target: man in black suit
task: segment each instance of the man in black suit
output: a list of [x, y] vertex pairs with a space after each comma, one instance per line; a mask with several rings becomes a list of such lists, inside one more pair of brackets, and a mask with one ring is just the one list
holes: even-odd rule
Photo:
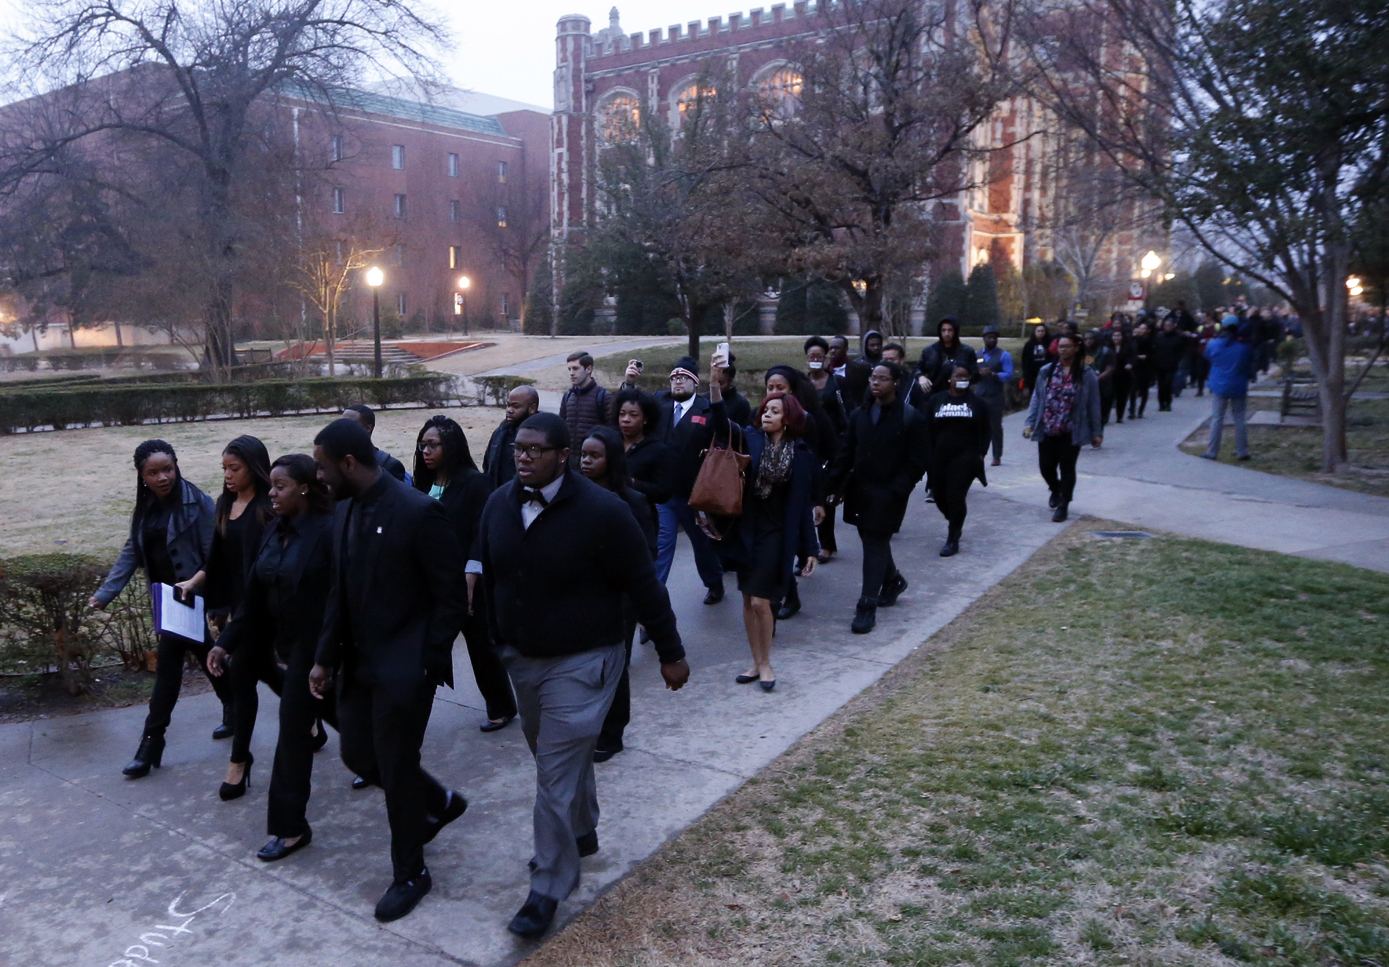
[[335, 674], [340, 678], [337, 700], [343, 762], [355, 773], [383, 787], [392, 837], [393, 883], [375, 907], [377, 920], [390, 921], [407, 915], [433, 885], [423, 859], [423, 846], [468, 808], [463, 796], [445, 788], [420, 767], [420, 751], [438, 684], [453, 685], [451, 649], [467, 613], [463, 553], [440, 503], [394, 479], [377, 465], [371, 439], [357, 422], [339, 418], [316, 436], [314, 454], [320, 477], [339, 499], [334, 520], [334, 573], [309, 689], [323, 699]]
[[531, 891], [508, 928], [524, 936], [538, 936], [550, 928], [557, 906], [579, 884], [580, 858], [598, 851], [598, 806], [593, 758], [598, 737], [626, 663], [623, 599], [629, 601], [654, 641], [666, 686], [677, 691], [689, 678], [689, 668], [666, 591], [656, 575], [642, 531], [626, 501], [567, 468], [570, 446], [568, 425], [555, 414], [543, 413], [530, 417], [518, 430], [515, 447], [517, 478], [488, 499], [477, 538], [492, 631], [515, 688], [524, 731], [537, 768]]
[[504, 419], [492, 434], [484, 455], [483, 470], [493, 491], [515, 477], [515, 468], [511, 448], [518, 428], [525, 419], [539, 411], [539, 396], [533, 386], [523, 385], [515, 388], [508, 394]]
[[[701, 465], [701, 455], [711, 444], [710, 404], [707, 397], [695, 394], [699, 385], [698, 362], [687, 356], [680, 360], [670, 374], [670, 391], [655, 394], [661, 413], [656, 433], [670, 451], [672, 467], [672, 498], [658, 506], [658, 553], [655, 565], [658, 577], [664, 585], [671, 571], [679, 529], [683, 528], [692, 545], [698, 572], [707, 589], [704, 604], [718, 604], [724, 596], [722, 563], [710, 540], [697, 525], [694, 512], [688, 507], [688, 500]], [[639, 371], [633, 362], [626, 371], [626, 386], [634, 386]]]
[[851, 411], [863, 405], [867, 396], [870, 366], [861, 360], [850, 358], [848, 352], [848, 338], [842, 335], [834, 335], [829, 340], [828, 363], [832, 373], [843, 381], [845, 388], [844, 398]]

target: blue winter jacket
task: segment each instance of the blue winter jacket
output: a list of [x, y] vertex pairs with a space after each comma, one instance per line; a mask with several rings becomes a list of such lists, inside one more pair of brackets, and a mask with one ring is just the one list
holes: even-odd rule
[[1226, 398], [1241, 398], [1246, 396], [1248, 390], [1250, 350], [1249, 346], [1239, 341], [1231, 330], [1227, 330], [1220, 337], [1210, 340], [1203, 353], [1211, 365], [1207, 385], [1213, 393]]

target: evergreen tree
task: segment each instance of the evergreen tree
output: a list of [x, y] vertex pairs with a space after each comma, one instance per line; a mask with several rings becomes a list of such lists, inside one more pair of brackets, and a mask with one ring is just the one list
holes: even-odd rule
[[966, 313], [968, 292], [962, 275], [958, 268], [951, 267], [943, 272], [937, 282], [931, 288], [928, 296], [926, 324], [927, 333], [934, 333], [936, 326], [940, 319], [946, 316], [952, 316], [962, 321]]
[[995, 272], [991, 263], [986, 262], [978, 265], [971, 272], [967, 286], [966, 305], [964, 316], [964, 324], [973, 327], [998, 326], [1000, 318], [998, 290]]
[[1010, 260], [1005, 259], [994, 263], [994, 267], [997, 285], [1001, 326], [1006, 325], [1015, 329], [1024, 321], [1024, 306], [1022, 278]]

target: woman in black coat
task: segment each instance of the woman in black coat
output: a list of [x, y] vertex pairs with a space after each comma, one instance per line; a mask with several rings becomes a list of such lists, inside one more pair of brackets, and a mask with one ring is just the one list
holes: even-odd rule
[[1139, 322], [1135, 327], [1132, 339], [1132, 359], [1133, 365], [1129, 401], [1129, 419], [1142, 419], [1150, 397], [1150, 392], [1153, 379], [1153, 338], [1149, 323]]
[[[203, 587], [209, 619], [221, 630], [244, 599], [250, 569], [255, 562], [265, 527], [275, 518], [270, 499], [270, 459], [264, 444], [254, 436], [242, 435], [230, 442], [222, 453], [224, 488], [217, 501], [213, 542], [207, 566], [182, 586], [187, 590]], [[224, 802], [244, 796], [252, 757], [250, 745], [258, 713], [258, 683], [264, 680], [277, 695], [282, 691], [283, 674], [274, 657], [270, 641], [256, 641], [241, 650], [238, 661], [225, 666], [226, 649], [213, 646], [206, 661], [208, 673], [214, 676], [228, 675], [234, 697], [232, 722], [225, 722], [214, 736], [224, 733], [233, 736], [227, 775], [218, 792]]]
[[1034, 327], [1033, 333], [1024, 344], [1019, 353], [1019, 361], [1024, 388], [1030, 394], [1035, 386], [1038, 374], [1043, 366], [1051, 360], [1049, 349], [1052, 338], [1046, 324], [1040, 324]]
[[[491, 491], [487, 478], [476, 468], [463, 430], [454, 420], [437, 414], [427, 421], [418, 433], [413, 476], [415, 488], [440, 501], [453, 527], [460, 547], [469, 562], [474, 560], [474, 545], [482, 512]], [[480, 726], [482, 732], [501, 730], [515, 718], [517, 710], [509, 679], [489, 635], [484, 594], [477, 590], [478, 574], [471, 572], [466, 575], [470, 607], [462, 629], [478, 688], [486, 705], [487, 721]]]
[[665, 443], [655, 436], [660, 420], [660, 406], [651, 395], [634, 388], [627, 388], [618, 393], [615, 403], [615, 421], [624, 447], [626, 472], [629, 478], [626, 485], [647, 498], [654, 520], [656, 505], [667, 502], [672, 497], [671, 480], [672, 468], [670, 452]]
[[[630, 485], [631, 473], [622, 436], [608, 426], [592, 428], [581, 446], [580, 472], [588, 479], [619, 496], [627, 503], [645, 538], [650, 559], [654, 562], [657, 550], [657, 517], [647, 498]], [[623, 597], [623, 640], [626, 651], [626, 662], [610, 707], [605, 717], [594, 752], [594, 762], [599, 763], [607, 761], [624, 749], [623, 740], [626, 726], [630, 723], [630, 685], [629, 670], [633, 637], [638, 621], [631, 599]]]
[[307, 680], [314, 661], [332, 578], [333, 560], [333, 501], [325, 485], [319, 480], [313, 459], [305, 454], [290, 454], [278, 458], [270, 468], [270, 495], [275, 521], [267, 527], [249, 569], [243, 603], [218, 641], [218, 648], [230, 655], [233, 669], [247, 651], [265, 647], [285, 666], [279, 711], [279, 733], [269, 788], [267, 830], [272, 839], [256, 854], [263, 861], [277, 861], [310, 844], [312, 833], [305, 816], [311, 791], [313, 754], [327, 742], [323, 721], [337, 725], [332, 698], [321, 700], [311, 694]]
[[[191, 578], [207, 561], [213, 540], [215, 512], [213, 500], [181, 476], [173, 447], [165, 441], [155, 439], [143, 441], [134, 452], [134, 466], [137, 472], [137, 495], [127, 540], [102, 586], [89, 598], [89, 607], [102, 609], [121, 593], [138, 568], [144, 570], [152, 595], [158, 584], [175, 585]], [[181, 688], [185, 651], [192, 651], [202, 666], [210, 648], [209, 640], [195, 641], [171, 634], [158, 635], [156, 679], [138, 750], [123, 772], [128, 778], [141, 778], [160, 765], [168, 725]], [[223, 721], [229, 721], [232, 697], [229, 681], [212, 677], [213, 688], [223, 704]]]
[[[773, 391], [763, 401], [745, 431], [750, 459], [746, 474], [742, 516], [737, 519], [736, 529], [719, 544], [720, 555], [737, 571], [739, 589], [744, 598], [743, 617], [753, 661], [752, 670], [735, 678], [740, 685], [758, 681], [764, 692], [772, 692], [777, 680], [769, 656], [776, 622], [771, 602], [785, 598], [794, 574], [809, 578], [815, 571], [818, 549], [815, 526], [824, 514], [816, 499], [819, 459], [802, 438], [810, 425], [807, 415], [795, 396]], [[728, 417], [716, 380], [711, 382], [711, 415], [715, 435], [731, 432]], [[715, 372], [725, 361], [717, 353], [710, 365]]]
[[986, 405], [970, 392], [971, 375], [963, 365], [955, 369], [946, 392], [934, 394], [929, 400], [924, 414], [927, 428], [926, 438], [930, 456], [930, 480], [937, 508], [948, 522], [947, 538], [939, 553], [943, 558], [957, 554], [967, 511], [967, 494], [975, 478], [987, 486], [983, 460], [992, 440], [990, 416]]
[[1133, 389], [1134, 354], [1130, 340], [1123, 329], [1116, 326], [1106, 334], [1115, 359], [1115, 369], [1111, 380], [1112, 392], [1107, 403], [1101, 402], [1106, 407], [1102, 415], [1102, 424], [1108, 421], [1108, 406], [1112, 404], [1116, 424], [1123, 424], [1125, 407], [1128, 403]]
[[893, 604], [908, 584], [893, 562], [890, 540], [900, 528], [912, 490], [927, 470], [928, 449], [924, 417], [897, 396], [902, 369], [893, 363], [879, 363], [871, 372], [869, 385], [870, 401], [851, 416], [848, 433], [833, 466], [829, 485], [830, 501], [844, 503], [844, 522], [858, 527], [864, 550], [861, 594], [850, 630], [865, 635], [876, 625], [876, 608]]
[[[824, 474], [837, 452], [842, 434], [836, 428], [810, 378], [789, 366], [781, 364], [769, 367], [764, 376], [765, 396], [776, 392], [794, 396], [807, 416], [803, 439], [817, 458], [817, 471], [812, 498], [816, 506], [822, 506]], [[793, 574], [784, 600], [777, 600], [772, 603], [778, 620], [788, 620], [801, 610], [797, 579]], [[832, 520], [827, 513], [817, 527], [817, 540], [822, 552], [828, 545], [832, 551], [837, 548], [833, 535]], [[822, 554], [816, 557], [822, 564], [825, 560]], [[826, 536], [827, 524], [829, 533], [827, 545]]]

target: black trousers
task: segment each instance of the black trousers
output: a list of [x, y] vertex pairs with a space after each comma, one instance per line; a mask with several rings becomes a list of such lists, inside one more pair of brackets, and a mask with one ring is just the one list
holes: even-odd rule
[[1002, 458], [1004, 439], [1003, 425], [1004, 407], [1004, 400], [1001, 396], [997, 398], [987, 398], [983, 400], [989, 415], [991, 434], [991, 448], [993, 458], [997, 460]]
[[817, 527], [817, 534], [820, 546], [823, 551], [834, 553], [838, 551], [835, 535], [835, 516], [838, 509], [836, 505], [826, 505], [825, 510], [825, 515], [822, 521]]
[[258, 713], [258, 684], [263, 681], [278, 695], [283, 695], [284, 673], [275, 658], [270, 642], [249, 641], [231, 657], [225, 675], [230, 676], [233, 695], [235, 732], [233, 736], [230, 761], [234, 763], [245, 763], [249, 760], [251, 742]]
[[289, 838], [304, 834], [308, 827], [306, 812], [310, 796], [315, 740], [312, 730], [318, 719], [337, 727], [336, 700], [332, 693], [324, 700], [316, 699], [308, 688], [308, 675], [314, 663], [316, 641], [298, 643], [290, 655], [284, 678], [279, 709], [279, 733], [268, 796], [267, 834], [271, 836]]
[[1113, 378], [1113, 390], [1111, 395], [1107, 400], [1102, 397], [1102, 425], [1108, 425], [1111, 405], [1118, 424], [1123, 422], [1125, 407], [1129, 400], [1132, 380], [1129, 375], [1116, 372]]
[[412, 697], [393, 696], [381, 686], [355, 681], [345, 675], [337, 698], [342, 760], [349, 770], [381, 786], [384, 792], [391, 835], [391, 854], [395, 883], [411, 880], [425, 869], [423, 849], [427, 815], [439, 816], [447, 804], [447, 790], [420, 766], [420, 750], [430, 716], [436, 685], [422, 678]]
[[[510, 681], [497, 649], [493, 646], [488, 629], [486, 614], [479, 606], [473, 614], [466, 618], [462, 629], [476, 683], [485, 703], [487, 717], [493, 721], [514, 717], [518, 712]], [[481, 595], [480, 585], [475, 591], [475, 595]]]
[[185, 652], [192, 652], [197, 659], [199, 667], [211, 682], [214, 691], [225, 707], [233, 702], [233, 688], [227, 676], [211, 676], [206, 670], [206, 659], [212, 643], [206, 639], [200, 644], [178, 636], [161, 634], [158, 637], [156, 678], [144, 727], [144, 735], [160, 738], [164, 736], [180, 693], [184, 669]]
[[951, 536], [958, 537], [967, 515], [967, 495], [976, 474], [979, 457], [967, 451], [959, 453], [938, 455], [932, 464], [931, 479], [937, 508], [947, 520]]
[[613, 701], [604, 719], [596, 746], [597, 751], [620, 751], [623, 747], [623, 740], [625, 729], [630, 722], [630, 664], [633, 640], [637, 623], [635, 612], [627, 605], [628, 614], [624, 618], [624, 639], [626, 655], [626, 661], [614, 695]]
[[884, 583], [898, 575], [891, 549], [892, 535], [868, 531], [860, 527], [859, 532], [863, 547], [862, 578], [862, 597], [874, 600], [880, 595]]
[[1157, 385], [1157, 397], [1160, 408], [1165, 409], [1170, 408], [1173, 397], [1173, 383], [1177, 372], [1177, 368], [1158, 368], [1155, 377]]
[[1135, 376], [1132, 390], [1129, 400], [1129, 416], [1141, 415], [1145, 412], [1150, 396], [1151, 376], [1144, 374]]
[[1072, 501], [1076, 480], [1076, 468], [1080, 447], [1072, 443], [1071, 435], [1068, 433], [1059, 435], [1047, 435], [1038, 443], [1040, 471], [1050, 490], [1067, 502]]

